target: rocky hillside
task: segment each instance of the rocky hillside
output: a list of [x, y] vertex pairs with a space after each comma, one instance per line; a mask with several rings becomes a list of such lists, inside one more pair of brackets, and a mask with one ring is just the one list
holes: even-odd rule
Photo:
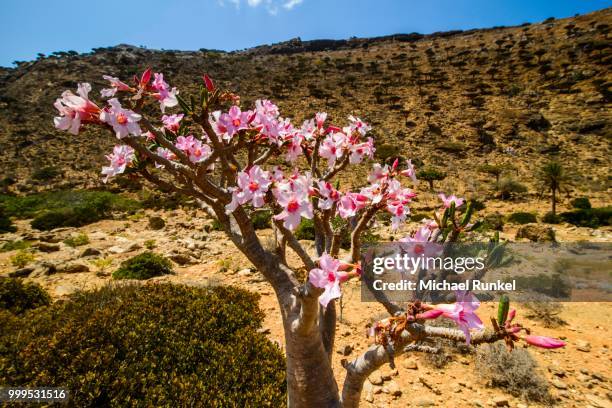
[[[65, 89], [75, 89], [77, 81], [91, 81], [95, 93], [104, 86], [103, 73], [127, 79], [149, 66], [164, 73], [169, 82], [187, 95], [202, 73], [209, 73], [218, 83], [241, 94], [244, 106], [261, 96], [277, 101], [285, 114], [299, 121], [318, 110], [327, 110], [336, 121], [353, 112], [372, 123], [378, 145], [407, 158], [418, 157], [417, 164], [441, 168], [467, 194], [488, 190], [492, 178], [478, 172], [479, 164], [508, 164], [509, 175], [533, 188], [533, 167], [548, 157], [556, 157], [572, 168], [580, 178], [576, 189], [605, 195], [610, 186], [611, 89], [612, 84], [610, 34], [612, 8], [586, 15], [519, 26], [421, 35], [409, 34], [367, 39], [303, 41], [297, 40], [237, 52], [152, 50], [126, 45], [94, 49], [92, 53], [58, 52], [31, 62], [18, 62], [14, 69], [0, 68], [0, 169], [2, 188], [20, 193], [46, 188], [95, 186], [100, 184], [99, 169], [113, 140], [88, 129], [76, 137], [53, 129], [53, 100]], [[470, 177], [474, 182], [464, 183]]]

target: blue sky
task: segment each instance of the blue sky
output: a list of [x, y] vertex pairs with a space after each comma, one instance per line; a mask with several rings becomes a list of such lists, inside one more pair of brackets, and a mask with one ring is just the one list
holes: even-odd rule
[[35, 58], [38, 52], [47, 53], [70, 50], [87, 53], [91, 48], [125, 43], [153, 48], [192, 50], [203, 48], [233, 50], [282, 41], [299, 36], [303, 39], [364, 37], [411, 32], [429, 33], [437, 31], [488, 27], [498, 25], [514, 25], [526, 22], [537, 22], [552, 16], [559, 18], [592, 11], [612, 6], [612, 0], [553, 0], [547, 1], [527, 0], [257, 0], [63, 0], [0, 0], [0, 14], [3, 18], [0, 27], [0, 66], [10, 66], [13, 60], [29, 60]]

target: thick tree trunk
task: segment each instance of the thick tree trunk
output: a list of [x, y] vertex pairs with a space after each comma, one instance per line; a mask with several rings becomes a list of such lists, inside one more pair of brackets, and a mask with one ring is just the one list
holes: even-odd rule
[[285, 324], [286, 355], [287, 361], [287, 381], [288, 403], [289, 408], [336, 407], [341, 407], [337, 384], [334, 378], [330, 360], [323, 344], [320, 332], [316, 325], [307, 334], [298, 334]]

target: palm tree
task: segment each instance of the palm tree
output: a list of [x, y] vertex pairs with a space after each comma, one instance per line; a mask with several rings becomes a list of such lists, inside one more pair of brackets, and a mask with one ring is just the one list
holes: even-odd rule
[[557, 161], [550, 161], [542, 166], [538, 172], [537, 177], [540, 183], [540, 195], [547, 191], [551, 192], [552, 215], [556, 215], [556, 210], [557, 192], [568, 191], [568, 188], [571, 184], [571, 177], [568, 171]]

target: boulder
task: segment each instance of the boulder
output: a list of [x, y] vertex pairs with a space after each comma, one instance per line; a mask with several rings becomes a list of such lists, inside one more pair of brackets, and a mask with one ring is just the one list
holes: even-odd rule
[[101, 251], [95, 248], [91, 247], [87, 248], [80, 254], [81, 259], [83, 257], [97, 256], [101, 255]]
[[162, 218], [158, 216], [151, 216], [153, 217], [149, 217], [148, 228], [154, 230], [160, 230], [164, 228], [166, 224], [163, 218]]
[[52, 252], [56, 252], [60, 250], [60, 245], [58, 244], [50, 243], [40, 242], [34, 246], [37, 249], [42, 252], [48, 253]]
[[78, 262], [70, 262], [72, 263], [67, 263], [62, 265], [57, 268], [57, 272], [60, 273], [74, 273], [89, 272], [89, 268], [86, 264]]
[[551, 227], [535, 223], [531, 223], [520, 226], [516, 234], [516, 239], [526, 238], [533, 242], [555, 242], [556, 240], [554, 229]]

